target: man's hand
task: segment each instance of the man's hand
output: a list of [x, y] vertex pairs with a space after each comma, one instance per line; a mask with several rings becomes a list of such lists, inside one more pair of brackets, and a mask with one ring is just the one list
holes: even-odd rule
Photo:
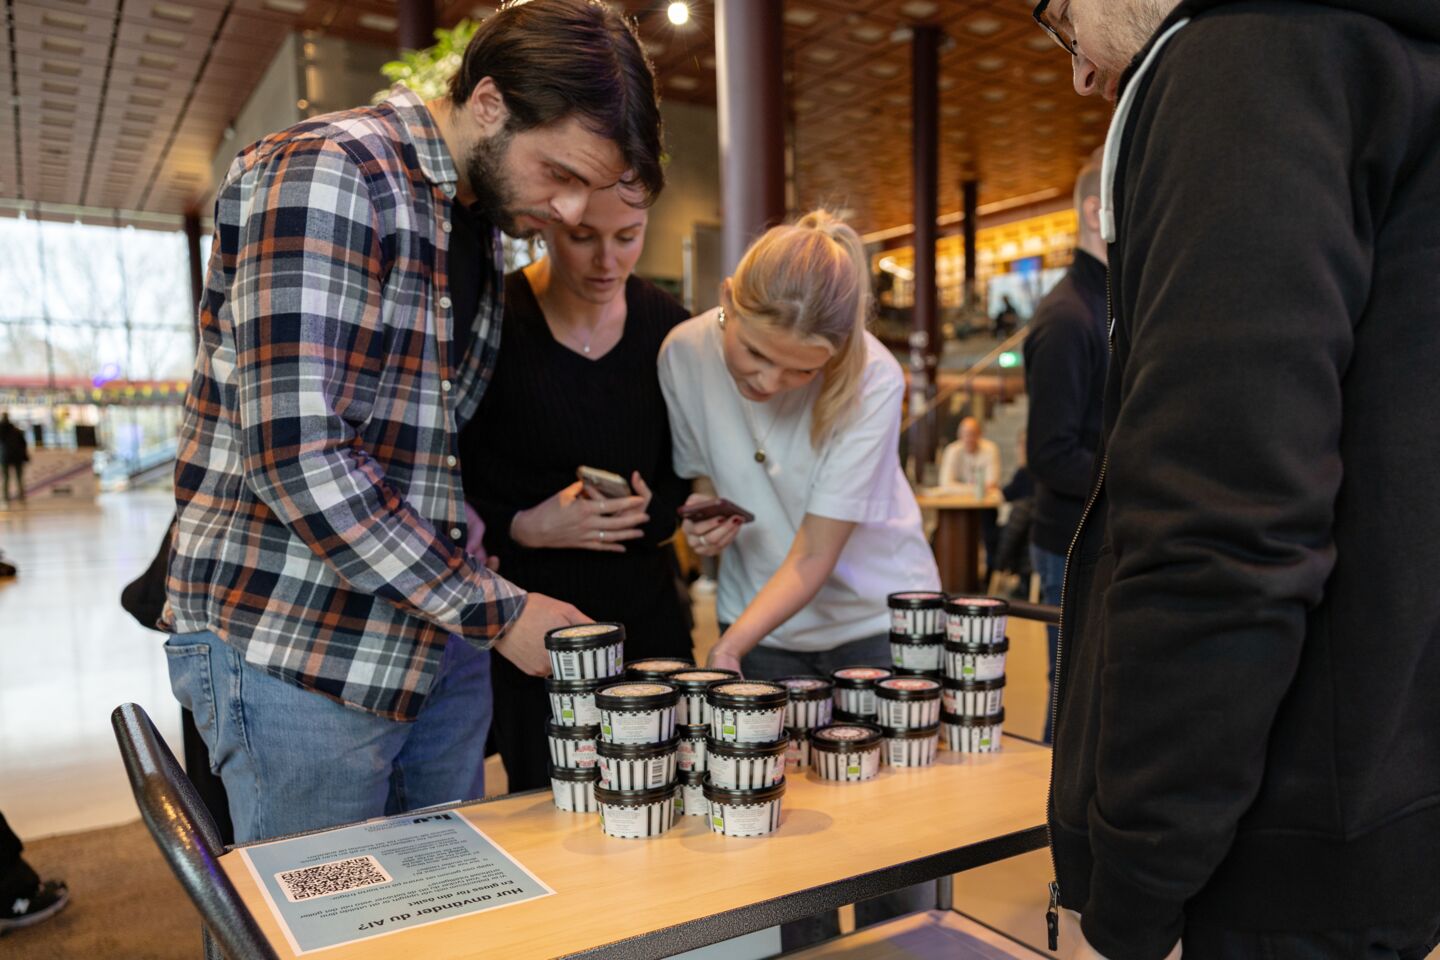
[[532, 676], [543, 677], [549, 675], [551, 670], [548, 654], [544, 646], [544, 636], [550, 630], [569, 625], [594, 622], [571, 605], [537, 593], [529, 593], [525, 607], [519, 618], [494, 645], [493, 649], [508, 659], [524, 672]]
[[491, 571], [498, 571], [499, 561], [498, 557], [492, 557], [487, 554], [484, 545], [485, 524], [483, 520], [467, 501], [464, 505], [467, 527], [466, 551]]

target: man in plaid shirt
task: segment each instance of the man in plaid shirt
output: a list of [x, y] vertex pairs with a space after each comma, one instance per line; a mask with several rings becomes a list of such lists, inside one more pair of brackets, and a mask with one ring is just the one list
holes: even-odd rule
[[662, 188], [660, 125], [653, 74], [631, 25], [607, 7], [587, 0], [534, 0], [493, 14], [472, 40], [448, 97], [425, 102], [401, 87], [380, 105], [310, 119], [255, 143], [237, 158], [217, 192], [215, 242], [200, 312], [201, 343], [182, 428], [175, 483], [178, 507], [166, 619], [172, 688], [195, 718], [227, 791], [239, 842], [480, 795], [490, 706], [488, 647], [537, 676], [548, 672], [543, 633], [587, 618], [568, 604], [520, 590], [486, 567], [480, 545], [481, 523], [463, 501], [456, 445], [460, 429], [478, 407], [499, 347], [502, 276], [499, 230], [525, 237], [551, 222], [578, 223], [592, 192], [619, 184], [640, 204]]

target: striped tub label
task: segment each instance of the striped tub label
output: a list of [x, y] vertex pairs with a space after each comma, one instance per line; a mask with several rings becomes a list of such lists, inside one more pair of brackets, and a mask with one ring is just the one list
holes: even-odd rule
[[639, 839], [663, 835], [673, 823], [675, 804], [672, 796], [662, 800], [635, 806], [624, 806], [609, 804], [600, 804], [600, 825], [603, 832], [612, 837], [624, 839]]
[[859, 781], [872, 779], [878, 775], [881, 764], [881, 744], [876, 744], [873, 748], [857, 753], [850, 752], [842, 753], [811, 749], [812, 764], [817, 774], [824, 779], [836, 781]]
[[659, 743], [669, 740], [674, 732], [676, 711], [673, 705], [634, 711], [622, 710], [600, 710], [601, 740], [611, 743], [629, 744], [634, 743]]
[[562, 680], [601, 679], [618, 676], [623, 673], [623, 641], [609, 646], [583, 650], [548, 650], [554, 676]]
[[880, 726], [903, 730], [926, 728], [940, 722], [941, 702], [939, 698], [926, 701], [895, 701], [876, 698]]
[[552, 716], [557, 724], [567, 726], [586, 726], [600, 724], [600, 712], [595, 702], [594, 692], [582, 694], [550, 692], [550, 697]]
[[785, 710], [784, 705], [760, 710], [743, 710], [712, 706], [710, 723], [712, 737], [717, 740], [732, 742], [751, 743], [772, 742], [781, 738], [784, 728]]
[[599, 810], [594, 794], [595, 781], [591, 780], [581, 781], [571, 781], [551, 778], [552, 792], [555, 805], [558, 809], [569, 812], [587, 813]]
[[601, 786], [611, 789], [631, 790], [661, 787], [674, 781], [677, 761], [676, 751], [658, 757], [639, 759], [628, 759], [598, 756]]
[[886, 763], [891, 766], [900, 767], [922, 767], [932, 765], [937, 759], [939, 732], [934, 736], [919, 739], [909, 738], [888, 738], [884, 741], [886, 745]]
[[778, 829], [781, 816], [781, 796], [772, 800], [756, 804], [729, 804], [718, 801], [710, 802], [709, 821], [712, 832], [732, 837], [750, 837], [767, 835]]
[[784, 774], [784, 757], [742, 758], [712, 753], [707, 758], [709, 776], [712, 784], [727, 789], [755, 789], [771, 786], [780, 781]]
[[1006, 653], [974, 653], [951, 651], [945, 651], [945, 676], [951, 679], [964, 680], [990, 680], [1002, 677], [1005, 671]]
[[586, 768], [594, 767], [596, 763], [596, 741], [592, 739], [576, 740], [565, 738], [548, 737], [552, 763], [557, 767]]

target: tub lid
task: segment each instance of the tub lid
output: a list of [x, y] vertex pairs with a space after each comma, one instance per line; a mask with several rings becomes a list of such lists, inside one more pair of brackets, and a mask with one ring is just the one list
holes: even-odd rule
[[861, 688], [873, 685], [875, 681], [892, 676], [894, 672], [890, 668], [864, 665], [858, 665], [841, 668], [832, 672], [832, 679], [837, 686], [843, 686], [849, 688]]
[[597, 783], [595, 790], [596, 800], [603, 804], [623, 806], [642, 806], [654, 803], [673, 801], [675, 787], [673, 783], [654, 788], [621, 790], [606, 788]]
[[996, 726], [1003, 723], [1005, 715], [1003, 708], [995, 714], [984, 716], [962, 716], [942, 711], [941, 720], [942, 724], [946, 724], [970, 727], [983, 727]]
[[674, 705], [678, 699], [678, 690], [671, 684], [651, 680], [649, 681], [626, 681], [611, 684], [596, 691], [596, 705], [604, 709], [637, 710], [660, 708]]
[[945, 689], [971, 692], [996, 690], [1004, 688], [1006, 684], [1006, 678], [1002, 676], [988, 680], [965, 680], [950, 678], [944, 678], [943, 683]]
[[598, 781], [600, 772], [598, 767], [573, 768], [557, 766], [552, 763], [548, 766], [551, 779], [575, 782]]
[[1009, 602], [1001, 598], [985, 596], [969, 596], [958, 595], [947, 598], [944, 609], [949, 613], [973, 616], [999, 616], [1008, 614], [1009, 608]]
[[730, 789], [717, 786], [707, 780], [704, 784], [704, 794], [707, 800], [728, 805], [751, 805], [770, 802], [779, 798], [786, 792], [786, 781], [783, 777], [779, 782], [771, 786], [755, 789]]
[[940, 698], [942, 686], [939, 680], [922, 676], [902, 676], [889, 678], [879, 681], [875, 686], [875, 695], [882, 699], [903, 701], [916, 700], [931, 700]]
[[622, 624], [611, 622], [602, 622], [587, 624], [576, 624], [558, 628], [548, 631], [545, 636], [545, 647], [550, 650], [566, 650], [589, 649], [612, 645], [624, 641], [626, 633]]
[[708, 688], [706, 698], [710, 704], [736, 708], [767, 709], [783, 706], [789, 698], [788, 690], [782, 685], [771, 681], [739, 679], [715, 683]]
[[813, 749], [832, 752], [857, 752], [877, 745], [882, 737], [879, 727], [871, 724], [847, 723], [839, 723], [817, 728], [811, 731], [809, 735]]
[[740, 675], [738, 671], [709, 667], [703, 668], [687, 669], [671, 674], [666, 678], [666, 682], [674, 683], [688, 689], [703, 689], [716, 682], [728, 680], [739, 679]]
[[695, 665], [693, 660], [678, 658], [647, 658], [625, 664], [625, 671], [628, 676], [635, 678], [647, 678], [662, 679], [677, 672], [693, 669]]
[[934, 591], [906, 591], [890, 594], [887, 598], [887, 603], [890, 609], [939, 609], [943, 607], [946, 597], [942, 592]]
[[600, 729], [598, 725], [581, 725], [569, 726], [556, 723], [552, 718], [546, 722], [546, 729], [549, 736], [562, 739], [583, 740], [593, 740], [598, 738]]
[[777, 678], [775, 682], [786, 687], [792, 700], [813, 700], [824, 699], [832, 695], [834, 685], [831, 680], [817, 675], [801, 675]]
[[944, 645], [947, 652], [974, 655], [993, 655], [1007, 652], [1010, 646], [1008, 636], [993, 644], [971, 644], [946, 641]]
[[944, 643], [946, 634], [942, 632], [931, 634], [915, 635], [891, 631], [889, 635], [889, 642], [893, 644], [924, 645], [938, 646]]

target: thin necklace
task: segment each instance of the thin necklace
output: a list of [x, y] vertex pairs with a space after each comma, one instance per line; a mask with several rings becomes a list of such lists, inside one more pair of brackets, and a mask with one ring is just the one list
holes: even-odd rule
[[[588, 356], [591, 352], [593, 341], [598, 331], [608, 318], [603, 315], [600, 320], [591, 328], [589, 337], [582, 341], [573, 327], [566, 327], [561, 335], [561, 339], [569, 339], [580, 347], [584, 355]], [[542, 316], [548, 317], [551, 315], [541, 297], [537, 296], [537, 300], [541, 308]]]
[[[754, 425], [749, 408], [751, 402], [739, 393], [738, 384], [736, 390], [741, 402], [741, 410], [747, 426], [747, 430], [755, 447], [753, 458], [759, 464], [765, 464], [768, 458], [765, 446], [769, 436], [773, 431], [781, 416], [777, 411], [765, 433], [764, 437], [757, 439], [757, 431]], [[724, 330], [726, 318], [723, 305], [719, 310], [719, 325]]]

